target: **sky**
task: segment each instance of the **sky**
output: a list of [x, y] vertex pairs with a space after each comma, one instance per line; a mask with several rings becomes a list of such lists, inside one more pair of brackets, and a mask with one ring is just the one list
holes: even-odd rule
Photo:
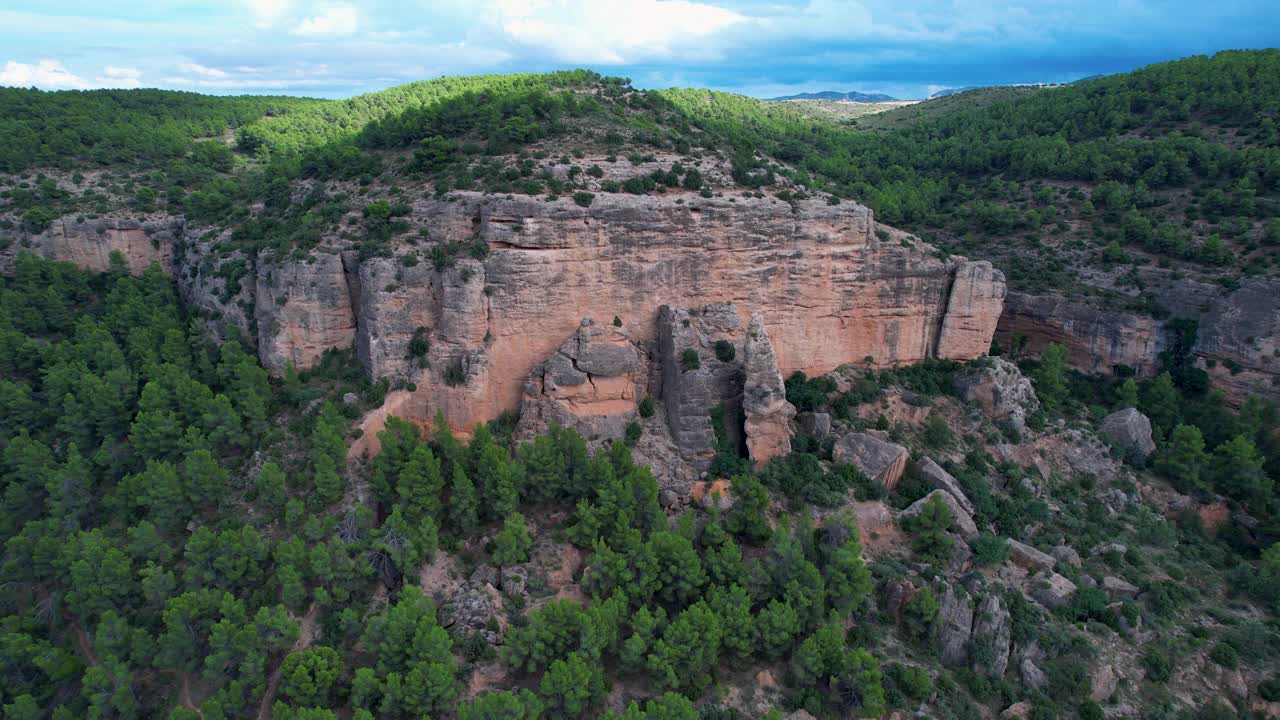
[[638, 87], [699, 86], [765, 97], [820, 90], [881, 92], [905, 99], [921, 98], [946, 88], [999, 84], [1067, 82], [1092, 75], [1122, 72], [1156, 62], [1227, 49], [1280, 47], [1280, 0], [1025, 0], [1015, 3], [969, 0], [385, 0], [227, 0], [200, 3], [192, 0], [0, 0], [0, 85], [62, 89], [159, 87], [219, 94], [265, 93], [341, 98], [442, 75], [549, 70], [582, 67], [631, 78]]

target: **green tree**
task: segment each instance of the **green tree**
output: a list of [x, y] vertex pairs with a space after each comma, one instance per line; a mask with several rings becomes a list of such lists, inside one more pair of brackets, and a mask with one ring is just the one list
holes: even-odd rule
[[519, 513], [513, 513], [506, 518], [503, 528], [495, 538], [491, 558], [494, 564], [500, 567], [507, 567], [527, 562], [529, 558], [529, 552], [533, 545], [533, 541], [525, 522], [524, 516]]
[[828, 601], [832, 609], [844, 616], [856, 613], [864, 607], [874, 587], [874, 583], [870, 571], [865, 565], [861, 557], [862, 547], [853, 536], [831, 554], [825, 569], [825, 579]]
[[923, 641], [932, 637], [940, 610], [940, 606], [931, 588], [925, 587], [915, 591], [903, 606], [902, 623], [908, 637], [918, 641]]
[[801, 629], [800, 617], [789, 604], [773, 599], [757, 614], [755, 620], [757, 642], [760, 652], [767, 657], [772, 658], [780, 657], [790, 648]]
[[452, 489], [449, 500], [449, 516], [453, 525], [460, 533], [469, 534], [477, 528], [479, 523], [479, 502], [474, 486], [462, 467], [461, 463], [455, 461], [451, 470]]
[[1172, 377], [1168, 371], [1162, 373], [1144, 389], [1140, 400], [1139, 409], [1149, 417], [1155, 427], [1162, 435], [1170, 430], [1176, 423], [1180, 415], [1178, 395]]
[[1051, 342], [1041, 353], [1038, 366], [1033, 374], [1037, 395], [1045, 409], [1049, 411], [1055, 411], [1067, 397], [1069, 392], [1065, 377], [1065, 370], [1067, 351], [1065, 346]]
[[699, 601], [682, 612], [670, 623], [654, 646], [647, 660], [647, 666], [658, 688], [703, 690], [710, 684], [711, 676], [718, 662], [723, 631], [718, 615], [704, 602]]
[[1154, 466], [1157, 471], [1174, 481], [1175, 486], [1182, 492], [1188, 492], [1206, 487], [1201, 478], [1201, 473], [1208, 460], [1203, 437], [1199, 428], [1192, 425], [1180, 424], [1174, 427], [1165, 446], [1157, 453]]
[[320, 646], [289, 654], [285, 659], [281, 667], [282, 689], [287, 698], [295, 704], [303, 706], [315, 706], [324, 707], [330, 704], [334, 687], [342, 672], [342, 659], [333, 648]]
[[526, 688], [518, 690], [490, 691], [479, 694], [472, 702], [459, 704], [456, 711], [458, 720], [537, 720], [543, 715], [543, 705], [540, 699]]
[[282, 510], [287, 497], [285, 473], [276, 462], [269, 462], [264, 464], [260, 471], [255, 484], [257, 501], [277, 514]]
[[1131, 377], [1126, 379], [1118, 386], [1115, 407], [1121, 409], [1131, 407], [1137, 407], [1138, 403], [1138, 386], [1134, 378]]
[[552, 662], [543, 676], [538, 693], [544, 702], [548, 717], [572, 719], [580, 717], [592, 705], [605, 695], [605, 680], [600, 665], [588, 663], [581, 655], [575, 653]]
[[1235, 498], [1252, 502], [1261, 507], [1271, 493], [1273, 483], [1264, 470], [1265, 459], [1251, 440], [1242, 436], [1237, 436], [1215, 447], [1211, 461], [1212, 472], [1216, 485], [1226, 494]]
[[419, 445], [412, 452], [399, 473], [396, 490], [400, 505], [408, 522], [416, 524], [429, 518], [437, 522], [441, 519], [441, 495], [444, 485], [443, 475], [439, 464], [431, 450], [425, 445]]
[[946, 562], [951, 556], [954, 540], [948, 533], [953, 521], [951, 509], [939, 493], [934, 493], [925, 503], [921, 511], [911, 522], [913, 550], [925, 561], [936, 564]]

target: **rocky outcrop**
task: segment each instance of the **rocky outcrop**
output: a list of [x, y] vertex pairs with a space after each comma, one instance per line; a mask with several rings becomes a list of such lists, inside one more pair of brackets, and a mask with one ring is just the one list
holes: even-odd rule
[[990, 593], [978, 605], [974, 615], [973, 629], [971, 643], [971, 660], [974, 671], [982, 673], [994, 678], [1001, 678], [1007, 670], [1011, 646], [1011, 626], [1010, 615], [997, 593]]
[[776, 356], [761, 314], [757, 312], [752, 315], [744, 343], [744, 355], [745, 375], [742, 405], [745, 421], [746, 443], [751, 460], [758, 466], [773, 457], [790, 453], [791, 420], [796, 414], [795, 408], [787, 399], [782, 376], [778, 368]]
[[836, 463], [853, 465], [869, 479], [881, 483], [886, 489], [893, 490], [905, 470], [909, 454], [905, 447], [878, 438], [870, 434], [855, 432], [843, 436], [833, 445], [832, 458]]
[[71, 262], [84, 269], [97, 272], [110, 270], [112, 253], [119, 253], [130, 273], [139, 274], [155, 262], [167, 273], [172, 273], [175, 244], [184, 236], [185, 222], [181, 217], [158, 216], [153, 220], [145, 221], [115, 218], [80, 220], [68, 217], [56, 220], [41, 233], [21, 236], [0, 252], [0, 272], [10, 269], [17, 252], [25, 251], [51, 259]]
[[1110, 374], [1118, 366], [1129, 367], [1143, 374], [1155, 372], [1158, 353], [1165, 349], [1160, 323], [1150, 316], [1110, 309], [1105, 310], [1086, 301], [1077, 301], [1057, 295], [1035, 295], [1011, 291], [1005, 299], [1004, 311], [996, 330], [996, 339], [1004, 348], [1020, 347], [1026, 353], [1037, 355], [1050, 343], [1062, 344], [1068, 349], [1068, 360], [1072, 366], [1084, 372]]
[[626, 424], [637, 417], [637, 404], [644, 391], [647, 375], [645, 355], [632, 341], [622, 326], [602, 325], [590, 319], [584, 319], [575, 334], [556, 351], [532, 370], [526, 385], [516, 432], [517, 437], [526, 438], [535, 435], [552, 423], [575, 429], [588, 440], [623, 438]]
[[995, 328], [993, 321], [1000, 318], [1006, 292], [1005, 278], [1002, 272], [993, 268], [989, 262], [962, 260], [956, 268], [937, 345], [937, 354], [941, 357], [968, 360], [987, 355]]
[[937, 497], [946, 503], [952, 514], [951, 530], [961, 537], [967, 540], [977, 536], [979, 532], [975, 522], [972, 517], [951, 493], [941, 490], [934, 490], [902, 511], [898, 517], [902, 520], [908, 520], [915, 517], [921, 513], [928, 502]]
[[1273, 399], [1280, 398], [1280, 388], [1274, 380], [1280, 376], [1280, 281], [1272, 279], [1246, 279], [1230, 294], [1214, 303], [1201, 318], [1194, 351], [1201, 357], [1214, 385], [1226, 391], [1228, 401], [1237, 406], [1250, 394]]
[[1064, 606], [1069, 602], [1078, 588], [1071, 580], [1055, 572], [1041, 574], [1028, 579], [1031, 597], [1045, 607], [1051, 610]]
[[939, 604], [938, 622], [940, 646], [940, 657], [945, 665], [954, 666], [964, 663], [968, 654], [968, 646], [974, 619], [974, 603], [966, 590], [950, 583], [942, 594]]
[[502, 196], [462, 192], [414, 199], [407, 221], [428, 233], [434, 248], [400, 246], [395, 257], [357, 258], [340, 237], [327, 237], [308, 256], [259, 258], [212, 252], [208, 228], [185, 228], [181, 219], [162, 217], [153, 223], [114, 220], [77, 224], [66, 218], [38, 236], [12, 238], [8, 256], [23, 248], [97, 269], [105, 268], [111, 249], [120, 249], [132, 269], [156, 260], [176, 274], [182, 295], [218, 318], [210, 326], [230, 323], [259, 344], [270, 368], [314, 363], [326, 348], [354, 345], [371, 378], [400, 380], [410, 396], [396, 398], [396, 412], [424, 422], [440, 412], [459, 430], [519, 407], [531, 369], [558, 349], [583, 317], [623, 320], [637, 346], [658, 340], [658, 309], [732, 305], [740, 328], [758, 311], [783, 377], [799, 370], [815, 376], [869, 356], [873, 367], [888, 367], [934, 357], [968, 359], [986, 350], [1004, 291], [1003, 275], [983, 263], [941, 258], [919, 239], [876, 226], [868, 209], [849, 202], [832, 205], [817, 199], [786, 203], [770, 198], [598, 194], [590, 207], [522, 195]]
[[[1280, 375], [1280, 279], [1245, 278], [1229, 293], [1216, 284], [1189, 278], [1172, 278], [1168, 272], [1151, 269], [1141, 272], [1143, 284], [1157, 303], [1174, 317], [1198, 321], [1197, 340], [1191, 349], [1215, 386], [1225, 391], [1228, 402], [1236, 406], [1251, 394], [1273, 399], [1280, 398], [1280, 386], [1272, 380]], [[1075, 300], [1060, 296], [1008, 292], [995, 339], [1006, 348], [1021, 345], [1026, 352], [1037, 355], [1050, 341], [1066, 345], [1071, 366], [1086, 372], [1108, 374], [1118, 366], [1130, 367], [1142, 375], [1154, 374], [1160, 366], [1158, 356], [1172, 344], [1163, 322], [1143, 313], [1117, 309], [1104, 301]]]
[[1035, 570], [1052, 571], [1056, 566], [1057, 560], [1052, 556], [1017, 540], [1009, 539], [1010, 561], [1014, 564], [1029, 570]]
[[1110, 414], [1104, 418], [1100, 426], [1100, 433], [1115, 447], [1127, 455], [1132, 454], [1144, 459], [1151, 455], [1155, 448], [1150, 420], [1135, 408], [1129, 407]]
[[[716, 429], [713, 425], [712, 414], [718, 414], [722, 421], [721, 430], [735, 446], [741, 443], [740, 421], [744, 375], [740, 358], [744, 332], [734, 305], [716, 304], [690, 310], [665, 306], [659, 308], [657, 350], [661, 371], [660, 396], [664, 402], [671, 434], [683, 458], [706, 470], [716, 452]], [[717, 342], [732, 350], [715, 351]]]
[[979, 363], [980, 367], [957, 376], [953, 383], [956, 390], [962, 399], [979, 406], [985, 415], [995, 420], [1008, 420], [1014, 428], [1020, 432], [1025, 428], [1026, 417], [1039, 409], [1039, 402], [1031, 382], [1024, 376], [1016, 365], [999, 357], [992, 357]]

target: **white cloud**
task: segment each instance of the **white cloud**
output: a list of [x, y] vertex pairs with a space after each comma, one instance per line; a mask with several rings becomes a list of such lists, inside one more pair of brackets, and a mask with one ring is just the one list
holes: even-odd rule
[[83, 89], [90, 86], [87, 82], [67, 69], [59, 60], [44, 59], [32, 64], [8, 61], [0, 75], [0, 85], [62, 89]]
[[246, 6], [250, 13], [254, 16], [255, 22], [259, 27], [269, 27], [287, 13], [291, 5], [291, 0], [241, 0], [242, 4]]
[[181, 72], [207, 78], [219, 79], [228, 77], [228, 73], [224, 71], [195, 63], [182, 63], [178, 68]]
[[358, 23], [358, 15], [355, 7], [348, 5], [336, 5], [327, 8], [315, 15], [305, 18], [290, 31], [294, 34], [301, 35], [347, 35], [352, 34], [356, 31]]
[[51, 90], [110, 88], [136, 88], [141, 86], [141, 71], [132, 67], [104, 66], [100, 75], [91, 79], [86, 79], [68, 69], [61, 61], [53, 59], [41, 59], [34, 63], [24, 63], [16, 61], [8, 61], [0, 72], [0, 86], [36, 87]]
[[497, 0], [492, 7], [490, 21], [511, 41], [553, 54], [560, 61], [574, 63], [618, 64], [652, 58], [671, 57], [681, 50], [683, 58], [714, 55], [717, 49], [701, 41], [731, 27], [751, 21], [746, 16], [724, 8], [688, 0], [614, 0], [608, 3], [589, 0]]

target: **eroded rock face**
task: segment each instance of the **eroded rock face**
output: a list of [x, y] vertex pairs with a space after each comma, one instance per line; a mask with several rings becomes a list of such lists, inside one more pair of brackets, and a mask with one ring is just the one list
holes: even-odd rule
[[905, 470], [909, 453], [905, 447], [880, 439], [867, 433], [854, 432], [847, 434], [836, 441], [832, 451], [833, 462], [854, 465], [869, 479], [880, 482], [886, 489], [893, 490]]
[[951, 495], [964, 510], [971, 515], [975, 512], [973, 505], [964, 492], [957, 480], [931, 458], [925, 457], [918, 464], [921, 475], [930, 485], [936, 489], [944, 491]]
[[315, 366], [325, 350], [351, 348], [356, 336], [356, 325], [351, 278], [340, 253], [316, 253], [303, 260], [289, 259], [279, 263], [259, 262], [256, 283], [256, 312], [259, 356], [263, 366], [277, 373], [289, 366], [299, 369]]
[[1127, 366], [1143, 374], [1152, 374], [1156, 368], [1157, 356], [1165, 347], [1159, 322], [1149, 316], [1113, 310], [1104, 310], [1086, 302], [1073, 300], [1057, 295], [1034, 295], [1011, 291], [1005, 299], [1004, 310], [997, 328], [996, 339], [1005, 347], [1014, 347], [1017, 338], [1023, 338], [1025, 353], [1038, 354], [1050, 343], [1060, 343], [1068, 349], [1068, 362], [1075, 368], [1091, 373], [1111, 374], [1116, 366]]
[[[745, 333], [734, 305], [716, 304], [690, 310], [665, 306], [659, 308], [657, 350], [661, 371], [660, 395], [664, 402], [671, 435], [683, 458], [702, 470], [708, 467], [715, 453], [716, 436], [711, 415], [714, 408], [720, 408], [724, 422], [723, 430], [735, 445], [743, 439], [738, 431], [745, 375], [741, 364], [742, 344]], [[733, 358], [724, 360], [717, 356], [715, 348], [718, 342], [733, 349]], [[720, 355], [728, 357], [727, 350]]]
[[782, 376], [778, 368], [776, 356], [761, 314], [753, 313], [744, 343], [744, 355], [745, 375], [742, 406], [745, 418], [746, 442], [750, 458], [759, 466], [772, 457], [789, 454], [791, 450], [790, 438], [791, 432], [790, 424], [796, 413], [795, 407], [787, 399]]
[[71, 262], [88, 271], [105, 272], [110, 268], [110, 258], [113, 251], [121, 254], [130, 273], [141, 274], [151, 263], [158, 263], [167, 274], [172, 272], [175, 241], [183, 237], [186, 223], [181, 217], [158, 216], [146, 222], [130, 219], [106, 218], [82, 221], [69, 217], [56, 220], [44, 231], [38, 234], [22, 236], [5, 250], [0, 252], [0, 271], [9, 269], [18, 251], [28, 251], [46, 258]]
[[1206, 368], [1214, 385], [1223, 388], [1231, 404], [1238, 405], [1250, 394], [1271, 398], [1280, 397], [1280, 390], [1273, 381], [1280, 373], [1280, 281], [1269, 279], [1245, 279], [1238, 288], [1212, 305], [1200, 320], [1195, 352], [1206, 360], [1213, 360], [1215, 366]]
[[971, 659], [974, 670], [995, 678], [1003, 677], [1008, 665], [1011, 643], [1011, 625], [1009, 612], [1003, 605], [998, 594], [990, 592], [978, 605], [974, 615]]
[[643, 393], [647, 376], [646, 356], [631, 340], [627, 331], [621, 326], [603, 325], [591, 319], [584, 319], [575, 334], [556, 351], [532, 370], [526, 385], [516, 432], [518, 437], [532, 437], [554, 422], [575, 429], [588, 440], [623, 438], [626, 423], [637, 417], [637, 403]]
[[411, 223], [428, 230], [432, 242], [454, 249], [448, 257], [412, 264], [396, 258], [356, 258], [339, 237], [326, 238], [308, 258], [213, 257], [205, 228], [186, 228], [182, 220], [157, 216], [155, 223], [109, 220], [80, 225], [66, 218], [37, 237], [16, 237], [8, 257], [27, 245], [38, 253], [104, 270], [112, 249], [121, 249], [132, 269], [157, 261], [174, 272], [183, 296], [220, 317], [214, 323], [251, 331], [269, 368], [313, 364], [325, 348], [354, 345], [371, 378], [401, 380], [416, 388], [396, 400], [398, 413], [425, 422], [440, 412], [458, 430], [519, 407], [530, 371], [574, 332], [581, 318], [622, 319], [637, 346], [657, 341], [659, 309], [731, 305], [741, 329], [759, 311], [782, 377], [799, 370], [815, 376], [869, 356], [876, 368], [911, 363], [933, 356], [967, 359], [986, 350], [1004, 292], [1003, 275], [983, 263], [941, 259], [919, 239], [875, 224], [869, 209], [848, 202], [833, 206], [816, 199], [787, 204], [772, 198], [703, 198], [691, 193], [644, 196], [602, 193], [588, 209], [562, 200], [463, 192], [417, 199], [412, 206]]
[[969, 639], [971, 635], [974, 618], [974, 608], [972, 599], [963, 588], [949, 584], [942, 594], [939, 604], [938, 624], [941, 648], [940, 656], [944, 664], [954, 666], [962, 663], [967, 659]]
[[946, 358], [970, 360], [987, 354], [995, 327], [992, 321], [1000, 318], [1006, 292], [1005, 278], [1001, 271], [993, 268], [989, 262], [964, 260], [957, 265], [937, 346], [937, 356]]

